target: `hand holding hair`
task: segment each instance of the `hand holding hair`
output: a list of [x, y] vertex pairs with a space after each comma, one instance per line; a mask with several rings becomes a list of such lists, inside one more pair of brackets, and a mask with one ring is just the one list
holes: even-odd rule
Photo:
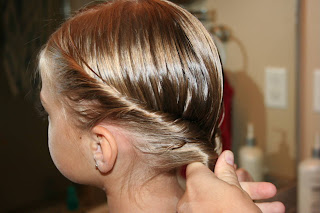
[[262, 203], [256, 204], [251, 200], [265, 199], [274, 196], [276, 191], [274, 185], [270, 183], [265, 183], [261, 182], [257, 183], [249, 182], [239, 182], [233, 165], [234, 161], [233, 153], [230, 151], [224, 151], [219, 157], [215, 167], [215, 174], [213, 172], [201, 163], [196, 162], [188, 165], [186, 173], [186, 191], [177, 206], [177, 213], [186, 213], [199, 212], [203, 213], [207, 212], [240, 213], [255, 213], [259, 212], [268, 213], [276, 213], [284, 212], [284, 206], [281, 202]]

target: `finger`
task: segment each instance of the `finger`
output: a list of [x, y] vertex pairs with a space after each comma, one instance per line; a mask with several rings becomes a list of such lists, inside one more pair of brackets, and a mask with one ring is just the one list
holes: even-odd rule
[[275, 186], [271, 183], [265, 182], [240, 182], [240, 184], [243, 190], [247, 192], [251, 198], [252, 199], [254, 200], [267, 199], [272, 197], [276, 194], [277, 190]]
[[235, 170], [233, 166], [234, 164], [234, 156], [232, 152], [228, 150], [226, 150], [220, 155], [217, 161], [215, 168], [215, 175], [220, 179], [232, 185], [234, 185], [240, 187], [237, 176], [235, 172]]
[[188, 199], [194, 200], [196, 199], [200, 199], [199, 193], [200, 194], [206, 194], [208, 190], [208, 183], [210, 183], [209, 185], [214, 188], [221, 182], [210, 169], [201, 163], [197, 162], [188, 165], [186, 169], [186, 190], [188, 197], [189, 195]]
[[252, 182], [254, 181], [252, 177], [245, 169], [241, 168], [240, 168], [236, 170], [236, 172], [238, 179], [239, 182]]
[[237, 170], [237, 164], [234, 164], [234, 169]]
[[213, 172], [207, 167], [201, 163], [199, 162], [194, 162], [190, 164], [189, 164], [186, 169], [186, 179], [187, 181], [191, 179], [195, 179], [199, 178], [202, 179], [207, 177], [205, 176], [209, 176], [215, 178], [215, 176]]
[[285, 213], [285, 208], [284, 204], [278, 201], [274, 201], [276, 202], [260, 203], [256, 203], [256, 204], [260, 209], [263, 213]]

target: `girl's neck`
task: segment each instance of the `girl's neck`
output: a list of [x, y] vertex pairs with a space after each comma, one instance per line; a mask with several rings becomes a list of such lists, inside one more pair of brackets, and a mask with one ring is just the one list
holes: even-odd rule
[[174, 175], [159, 175], [154, 178], [141, 187], [133, 187], [121, 193], [119, 193], [121, 189], [114, 190], [107, 193], [109, 213], [115, 213], [140, 212], [138, 213], [147, 212], [152, 212], [154, 213], [161, 212], [176, 213], [176, 206], [179, 200], [183, 196], [183, 191]]

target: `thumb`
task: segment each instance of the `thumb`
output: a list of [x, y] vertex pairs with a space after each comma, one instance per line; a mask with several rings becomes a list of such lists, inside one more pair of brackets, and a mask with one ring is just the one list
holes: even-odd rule
[[218, 178], [232, 185], [234, 185], [240, 188], [241, 188], [235, 171], [234, 166], [234, 156], [232, 152], [228, 150], [226, 150], [220, 155], [216, 163], [214, 172]]
[[199, 162], [194, 162], [187, 165], [186, 172], [186, 179], [187, 181], [191, 179], [200, 179], [205, 176], [207, 177], [212, 176], [214, 177], [215, 176], [213, 172], [207, 167], [203, 164]]

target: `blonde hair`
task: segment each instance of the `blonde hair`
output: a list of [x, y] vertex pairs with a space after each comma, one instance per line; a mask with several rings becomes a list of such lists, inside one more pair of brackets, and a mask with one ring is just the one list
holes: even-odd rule
[[80, 127], [87, 130], [102, 122], [107, 122], [124, 128], [136, 136], [140, 140], [134, 140], [134, 145], [142, 155], [147, 157], [149, 166], [159, 171], [169, 171], [192, 162], [199, 161], [213, 168], [221, 147], [219, 142], [215, 143], [219, 129], [218, 126], [222, 103], [222, 70], [217, 50], [209, 34], [198, 20], [185, 10], [168, 1], [158, 0], [118, 0], [87, 7], [80, 11], [64, 23], [51, 36], [41, 52], [39, 64], [41, 75], [46, 76], [54, 87], [55, 92], [66, 108], [73, 115], [74, 123]]

